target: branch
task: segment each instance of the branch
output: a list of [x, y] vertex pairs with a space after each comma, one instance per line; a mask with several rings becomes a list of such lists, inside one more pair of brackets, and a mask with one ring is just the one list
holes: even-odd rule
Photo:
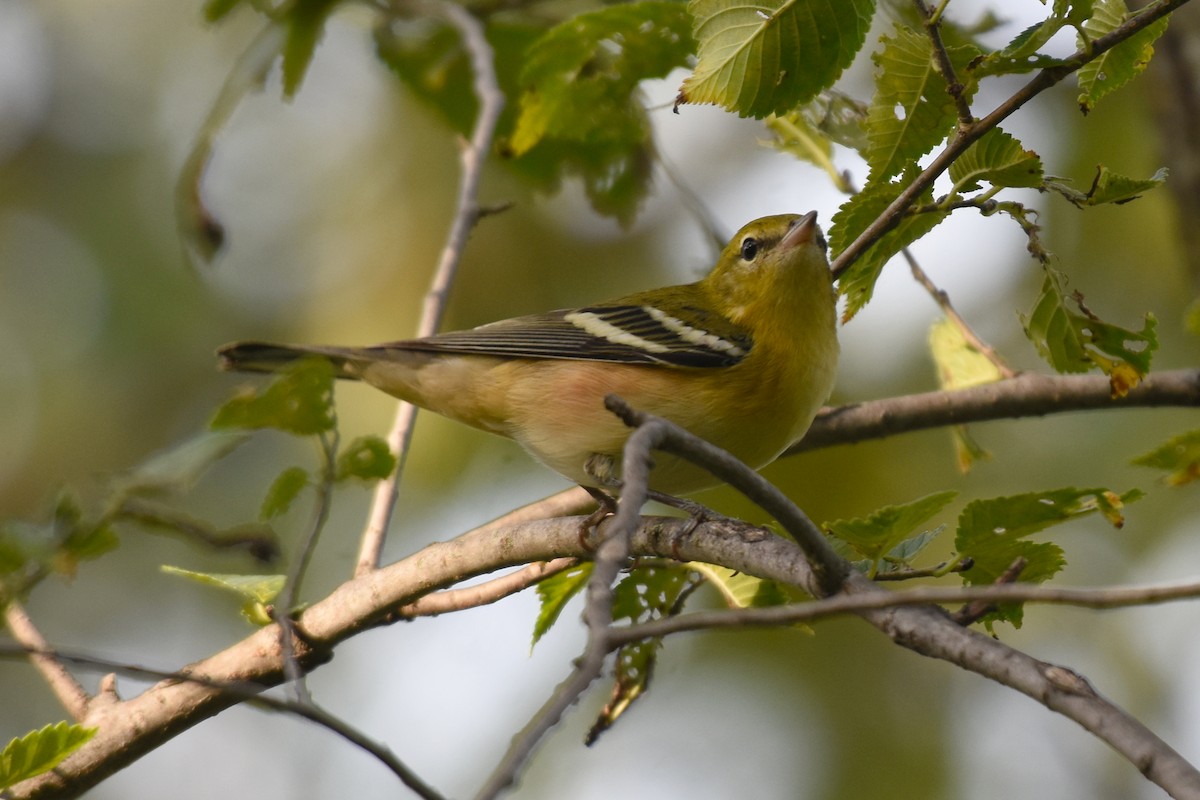
[[[455, 215], [425, 302], [416, 334], [417, 338], [433, 335], [440, 326], [449, 292], [470, 233], [482, 213], [477, 198], [484, 161], [491, 147], [497, 123], [504, 104], [504, 97], [496, 77], [493, 51], [484, 34], [483, 25], [462, 6], [448, 0], [418, 0], [417, 7], [439, 16], [458, 31], [470, 60], [474, 79], [473, 88], [479, 107], [470, 141], [463, 144], [460, 154], [461, 172]], [[417, 410], [415, 406], [401, 402], [387, 439], [390, 450], [397, 455], [397, 466], [391, 475], [377, 485], [366, 530], [362, 537], [354, 574], [360, 575], [377, 568], [384, 541], [398, 495], [398, 485], [411, 439]]]
[[989, 605], [1017, 602], [1070, 606], [1100, 610], [1152, 605], [1200, 598], [1200, 579], [1140, 586], [1084, 588], [1060, 588], [1041, 585], [1013, 583], [978, 587], [953, 587], [933, 586], [865, 594], [841, 594], [800, 604], [691, 613], [618, 628], [613, 631], [609, 642], [614, 649], [633, 642], [689, 631], [758, 627], [777, 627], [819, 621], [833, 617], [873, 610], [940, 604], [984, 603]]
[[79, 682], [70, 673], [34, 624], [21, 604], [15, 599], [7, 602], [4, 612], [5, 623], [13, 638], [28, 653], [30, 658], [68, 714], [77, 722], [86, 717], [92, 698]]
[[803, 439], [788, 450], [785, 455], [836, 445], [883, 438], [897, 434], [964, 423], [1045, 415], [1068, 411], [1169, 406], [1200, 407], [1200, 368], [1152, 373], [1123, 398], [1113, 399], [1107, 376], [1052, 376], [1036, 373], [1023, 373], [1014, 378], [971, 388], [903, 396], [825, 409], [820, 413]]
[[957, 77], [948, 52], [942, 39], [940, 29], [940, 14], [935, 14], [923, 0], [914, 0], [915, 7], [923, 20], [923, 24], [930, 39], [938, 68], [946, 84], [946, 90], [954, 102], [960, 128], [968, 127], [975, 121], [964, 93], [964, 87]]
[[872, 245], [898, 224], [905, 211], [973, 143], [1039, 94], [1053, 86], [1097, 57], [1190, 0], [1160, 0], [1107, 34], [1092, 41], [1088, 49], [1078, 51], [1054, 66], [1043, 69], [1031, 80], [986, 116], [968, 125], [960, 124], [958, 133], [934, 159], [864, 231], [837, 256], [832, 265], [833, 276], [839, 276]]
[[109, 702], [121, 702], [116, 698], [115, 678], [118, 674], [139, 679], [191, 682], [226, 693], [262, 709], [296, 715], [330, 731], [373, 756], [383, 764], [420, 797], [426, 800], [442, 800], [442, 796], [426, 784], [385, 746], [376, 742], [343, 720], [309, 701], [299, 702], [260, 694], [263, 687], [245, 683], [219, 683], [201, 679], [194, 675], [128, 664], [92, 655], [66, 651], [56, 651], [28, 646], [14, 647], [0, 645], [0, 657], [29, 657], [35, 660], [48, 657], [86, 669], [100, 669], [108, 673], [101, 683], [101, 697], [108, 696]]

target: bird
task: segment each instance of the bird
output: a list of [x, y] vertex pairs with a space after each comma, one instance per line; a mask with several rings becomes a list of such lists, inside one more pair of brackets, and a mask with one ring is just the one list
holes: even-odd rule
[[[824, 239], [813, 212], [762, 217], [743, 226], [722, 250], [713, 269], [698, 282], [648, 290], [588, 306], [512, 318], [470, 329], [365, 347], [286, 345], [250, 341], [229, 343], [218, 350], [221, 367], [228, 371], [275, 372], [299, 359], [319, 355], [333, 363], [335, 377], [362, 381], [402, 400], [482, 430], [513, 439], [541, 463], [592, 493], [619, 493], [622, 448], [631, 430], [605, 407], [605, 397], [614, 393], [635, 409], [659, 416], [726, 450], [755, 470], [767, 465], [804, 434], [834, 387], [838, 354], [836, 299]], [[678, 498], [719, 483], [702, 468], [671, 454], [655, 453], [649, 489]]]

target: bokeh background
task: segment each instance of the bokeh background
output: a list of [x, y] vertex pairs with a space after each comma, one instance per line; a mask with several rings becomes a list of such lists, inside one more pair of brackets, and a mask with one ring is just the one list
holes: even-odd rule
[[[215, 29], [202, 23], [200, 5], [131, 0], [0, 0], [0, 518], [42, 519], [60, 487], [98, 503], [110, 478], [201, 430], [215, 407], [246, 379], [216, 372], [213, 348], [238, 337], [365, 344], [409, 336], [452, 213], [458, 166], [453, 136], [374, 59], [368, 12], [354, 8], [336, 15], [296, 99], [282, 101], [278, 73], [241, 105], [220, 137], [203, 187], [209, 206], [227, 228], [228, 245], [212, 267], [195, 270], [185, 256], [173, 212], [177, 175], [231, 66], [258, 31], [259, 19], [243, 10]], [[590, 750], [580, 742], [606, 692], [598, 686], [538, 754], [515, 797], [871, 798], [1160, 797], [1132, 768], [1079, 729], [1019, 695], [894, 647], [857, 620], [824, 623], [811, 635], [793, 631], [692, 635], [667, 642], [651, 693]], [[1089, 518], [1054, 532], [1069, 557], [1062, 584], [1085, 585], [1192, 577], [1200, 567], [1200, 506], [1194, 489], [1166, 490], [1128, 460], [1197, 423], [1196, 412], [1161, 409], [976, 425], [974, 433], [994, 457], [961, 476], [944, 430], [806, 454], [766, 470], [816, 521], [859, 515], [949, 486], [963, 493], [942, 523], [970, 499], [1069, 485], [1148, 489], [1121, 532]], [[319, 701], [381, 740], [448, 796], [468, 796], [558, 681], [583, 640], [574, 607], [532, 654], [528, 644], [537, 602], [530, 592], [491, 607], [374, 631], [350, 641], [310, 680]], [[699, 277], [714, 255], [676, 187], [660, 173], [654, 194], [629, 230], [594, 215], [574, 184], [553, 197], [537, 196], [495, 164], [484, 174], [482, 202], [515, 204], [474, 231], [449, 308], [447, 327], [461, 327]], [[231, 600], [158, 571], [162, 563], [222, 573], [257, 569], [245, 558], [129, 528], [118, 552], [33, 592], [28, 610], [53, 644], [168, 670], [220, 649], [250, 632]], [[301, 721], [235, 708], [177, 738], [93, 791], [92, 798], [255, 796], [261, 798], [396, 797], [395, 780], [364, 754]], [[1101, 613], [1064, 609], [1031, 609], [1021, 630], [1001, 629], [1002, 638], [1040, 658], [1074, 667], [1193, 760], [1200, 758], [1200, 643], [1195, 605]], [[1181, 323], [1196, 286], [1178, 242], [1181, 224], [1166, 190], [1126, 206], [1083, 211], [1032, 193], [1050, 247], [1099, 314], [1131, 327], [1153, 311], [1163, 340], [1156, 367], [1196, 366], [1200, 348]], [[678, 78], [647, 85], [662, 154], [728, 233], [755, 216], [816, 208], [825, 224], [842, 200], [821, 172], [761, 146], [762, 127], [706, 107], [669, 113]], [[513, 445], [423, 414], [387, 550], [389, 561], [564, 487]], [[1041, 277], [1015, 224], [960, 213], [914, 250], [965, 316], [1019, 368], [1041, 368], [1016, 319], [1032, 306]], [[1147, 176], [1165, 160], [1142, 83], [1079, 115], [1068, 85], [1037, 99], [1006, 126], [1058, 173], [1087, 186], [1098, 162], [1130, 176]], [[874, 302], [844, 330], [837, 403], [934, 388], [924, 339], [939, 312], [897, 262], [886, 271]], [[223, 526], [252, 518], [275, 472], [317, 460], [311, 445], [265, 434], [220, 465], [182, 506]], [[305, 590], [314, 598], [349, 576], [370, 493], [351, 488], [340, 493]], [[24, 663], [0, 662], [0, 741], [64, 717], [38, 676]], [[346, 436], [387, 431], [394, 404], [363, 386], [338, 390], [339, 416]], [[990, 4], [1011, 21], [992, 36], [1002, 42], [1046, 10], [1029, 0]], [[701, 498], [729, 514], [759, 517], [734, 495], [717, 490]], [[847, 89], [868, 96], [870, 62], [851, 70]], [[302, 509], [285, 518], [282, 535], [291, 544], [307, 522]], [[980, 94], [980, 109], [1018, 84], [1001, 82]], [[866, 176], [852, 154], [838, 152], [839, 165]]]

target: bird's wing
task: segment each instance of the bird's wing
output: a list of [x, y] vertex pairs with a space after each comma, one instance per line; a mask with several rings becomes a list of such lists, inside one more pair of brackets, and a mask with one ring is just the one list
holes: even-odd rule
[[636, 364], [653, 364], [702, 368], [728, 367], [744, 359], [752, 347], [750, 334], [714, 312], [684, 305], [671, 315], [647, 303], [619, 302], [508, 319], [468, 330], [445, 333], [426, 338], [392, 343], [369, 349], [486, 355], [513, 358], [587, 360]]

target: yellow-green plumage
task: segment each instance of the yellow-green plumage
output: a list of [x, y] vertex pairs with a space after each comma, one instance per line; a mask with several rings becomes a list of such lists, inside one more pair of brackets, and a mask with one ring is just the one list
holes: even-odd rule
[[[747, 224], [725, 248], [713, 270], [698, 283], [646, 291], [589, 307], [503, 321], [475, 329], [366, 348], [313, 347], [239, 343], [221, 348], [222, 363], [228, 369], [270, 372], [303, 355], [322, 354], [332, 359], [341, 377], [359, 379], [401, 399], [481, 429], [512, 438], [542, 462], [578, 484], [599, 485], [584, 467], [595, 454], [618, 461], [629, 430], [604, 408], [603, 397], [614, 392], [636, 409], [659, 415], [724, 448], [752, 467], [761, 468], [802, 436], [833, 387], [838, 352], [835, 302], [825, 248], [813, 214], [766, 217]], [[685, 494], [716, 483], [706, 472], [666, 454], [657, 454], [651, 487], [669, 494]]]

